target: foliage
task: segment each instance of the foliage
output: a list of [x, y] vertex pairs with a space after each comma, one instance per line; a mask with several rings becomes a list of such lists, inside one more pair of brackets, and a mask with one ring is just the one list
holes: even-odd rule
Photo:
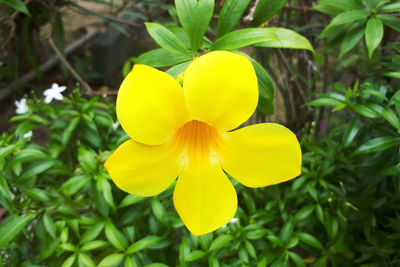
[[[238, 49], [251, 45], [266, 48], [281, 48], [304, 49], [314, 51], [309, 41], [299, 34], [289, 29], [272, 27], [262, 28], [250, 28], [233, 30], [251, 1], [227, 0], [222, 7], [217, 22], [217, 38], [213, 43], [205, 34], [211, 22], [214, 8], [214, 0], [175, 0], [176, 10], [171, 7], [172, 13], [176, 13], [180, 24], [170, 24], [163, 25], [156, 23], [146, 23], [147, 32], [161, 48], [156, 49], [146, 52], [132, 62], [144, 64], [154, 67], [170, 67], [166, 72], [175, 77], [181, 76], [191, 60], [195, 60], [198, 55], [205, 52], [219, 50], [225, 50], [237, 52]], [[246, 55], [252, 62], [257, 71], [257, 77], [259, 81], [260, 99], [259, 111], [266, 114], [273, 114], [273, 108], [274, 88], [273, 83], [267, 71], [251, 57]], [[264, 11], [268, 1], [259, 1], [254, 16], [254, 25], [258, 26], [269, 19], [279, 11], [287, 1], [274, 1], [274, 9], [269, 11], [267, 15]], [[124, 68], [124, 75], [130, 70], [131, 62], [127, 62]]]
[[[128, 137], [117, 127], [114, 107], [107, 98], [102, 99], [98, 97], [87, 99], [76, 90], [59, 105], [47, 104], [35, 97], [29, 101], [29, 113], [12, 117], [13, 131], [0, 137], [0, 205], [9, 212], [0, 225], [0, 262], [5, 266], [288, 266], [398, 266], [400, 262], [400, 167], [399, 163], [400, 127], [399, 59], [400, 43], [389, 39], [382, 43], [378, 28], [385, 25], [398, 31], [398, 18], [391, 13], [399, 11], [398, 1], [340, 1], [322, 0], [313, 8], [335, 17], [322, 33], [328, 41], [327, 49], [336, 43], [341, 45], [342, 53], [361, 61], [364, 56], [356, 53], [353, 49], [364, 36], [372, 62], [351, 78], [350, 87], [338, 82], [326, 85], [304, 109], [312, 106], [312, 126], [302, 128], [300, 141], [302, 145], [303, 159], [302, 175], [290, 182], [259, 189], [246, 188], [232, 180], [238, 193], [238, 210], [235, 216], [238, 220], [212, 233], [197, 238], [186, 230], [173, 207], [172, 198], [172, 187], [154, 198], [142, 198], [124, 193], [111, 182], [102, 164], [112, 151]], [[143, 54], [133, 61], [156, 67], [169, 67], [168, 72], [179, 80], [180, 74], [198, 54], [215, 49], [235, 50], [244, 46], [286, 48], [312, 49], [307, 40], [293, 30], [277, 27], [234, 29], [249, 5], [249, 1], [226, 0], [215, 23], [210, 15], [212, 1], [176, 0], [176, 10], [170, 7], [169, 12], [177, 15], [177, 23], [146, 23], [147, 31], [161, 47]], [[249, 57], [259, 78], [261, 106], [257, 108], [265, 113], [272, 113], [273, 82], [265, 68], [268, 64]], [[265, 11], [268, 5], [277, 13], [288, 1], [260, 1], [254, 12], [253, 26], [257, 27], [271, 18], [271, 10]], [[337, 61], [333, 61], [330, 71], [340, 64], [343, 75], [349, 68], [343, 56]], [[306, 85], [311, 84], [292, 64], [287, 65]], [[385, 52], [374, 58], [380, 42]], [[33, 129], [33, 139], [23, 136]], [[129, 71], [132, 61], [125, 65], [125, 72]], [[322, 119], [328, 129], [320, 128]]]
[[368, 52], [368, 57], [371, 58], [374, 52], [382, 41], [384, 33], [384, 25], [388, 26], [400, 33], [400, 19], [392, 13], [400, 11], [400, 2], [383, 0], [346, 0], [342, 1], [332, 0], [321, 0], [313, 8], [334, 17], [329, 24], [321, 33], [318, 38], [327, 38], [329, 47], [340, 45], [340, 58], [346, 54], [356, 46], [365, 35], [365, 42]]

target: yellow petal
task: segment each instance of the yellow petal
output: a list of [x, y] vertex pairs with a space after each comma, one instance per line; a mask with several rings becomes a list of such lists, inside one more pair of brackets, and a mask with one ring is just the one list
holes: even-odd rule
[[184, 90], [184, 96], [189, 113], [193, 119], [205, 122], [223, 131], [231, 130], [237, 127], [247, 120], [252, 115], [256, 108], [258, 100], [258, 91], [257, 78], [253, 67], [250, 61], [244, 56], [225, 51], [216, 51], [203, 55], [191, 63], [185, 72], [183, 84]]
[[231, 132], [225, 134], [221, 145], [218, 152], [221, 158], [220, 161], [223, 169], [242, 184], [249, 187], [262, 187], [283, 182], [291, 179], [297, 176], [301, 173], [301, 149], [298, 141], [295, 135], [288, 129], [281, 125], [273, 123], [264, 123], [250, 126]]
[[175, 132], [180, 127], [188, 120], [188, 116], [183, 97], [182, 89], [178, 82], [169, 75], [156, 69], [144, 65], [136, 64], [123, 82], [119, 90], [116, 105], [117, 115], [122, 127], [129, 136], [136, 141], [147, 144], [161, 144], [167, 141]]
[[157, 194], [165, 190], [175, 180], [182, 168], [178, 158], [178, 154], [174, 152], [169, 144], [157, 145], [147, 145], [136, 142], [132, 140], [128, 140], [118, 147], [116, 151], [105, 161], [105, 166], [111, 178], [120, 189], [129, 193], [141, 196], [149, 196]]
[[177, 181], [174, 193], [174, 204], [177, 211], [187, 228], [195, 235], [202, 235], [213, 231], [221, 227], [225, 224], [229, 222], [236, 212], [237, 204], [237, 198], [235, 190], [228, 178], [224, 173], [218, 163], [211, 163], [208, 159], [197, 162], [191, 162], [189, 166], [183, 170]]

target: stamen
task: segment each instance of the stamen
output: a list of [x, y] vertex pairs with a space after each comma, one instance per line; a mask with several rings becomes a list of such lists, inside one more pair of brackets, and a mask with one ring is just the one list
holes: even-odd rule
[[215, 151], [216, 146], [218, 146], [221, 136], [219, 132], [216, 128], [209, 125], [203, 122], [195, 120], [192, 120], [180, 128], [175, 135], [172, 141], [176, 149], [180, 151], [185, 159], [185, 161], [198, 159], [204, 157], [210, 157]]

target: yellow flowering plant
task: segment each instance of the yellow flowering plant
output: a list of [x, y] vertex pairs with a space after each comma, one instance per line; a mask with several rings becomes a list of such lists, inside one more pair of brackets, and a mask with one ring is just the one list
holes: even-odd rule
[[254, 113], [258, 102], [258, 87], [256, 73], [251, 63], [245, 56], [225, 51], [214, 51], [201, 56], [193, 61], [184, 72], [182, 86], [170, 75], [145, 65], [136, 64], [123, 82], [118, 93], [116, 108], [118, 118], [122, 127], [131, 139], [123, 143], [105, 162], [105, 166], [116, 185], [121, 189], [129, 193], [142, 196], [151, 196], [160, 193], [169, 187], [178, 176], [173, 197], [175, 207], [183, 222], [194, 235], [201, 235], [216, 230], [231, 220], [237, 209], [237, 198], [235, 190], [224, 171], [244, 185], [250, 187], [262, 187], [283, 182], [298, 176], [301, 171], [301, 149], [296, 137], [290, 130], [281, 125], [273, 123], [263, 123], [236, 129]]

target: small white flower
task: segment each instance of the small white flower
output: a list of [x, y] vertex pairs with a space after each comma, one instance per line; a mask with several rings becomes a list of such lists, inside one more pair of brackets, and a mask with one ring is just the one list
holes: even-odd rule
[[29, 131], [23, 135], [23, 138], [28, 138], [32, 137], [33, 133], [32, 131]]
[[[232, 218], [229, 223], [235, 223], [239, 221], [239, 219], [237, 218]], [[222, 226], [222, 228], [226, 228], [227, 225], [226, 224]]]
[[45, 101], [45, 103], [49, 103], [54, 99], [58, 100], [62, 100], [63, 99], [63, 95], [60, 93], [63, 92], [68, 87], [64, 86], [60, 86], [56, 83], [53, 83], [51, 88], [48, 89], [44, 91]]
[[23, 114], [27, 112], [28, 111], [27, 100], [24, 98], [20, 99], [19, 101], [15, 101], [15, 104], [17, 108], [16, 111], [17, 114]]
[[115, 130], [119, 127], [120, 123], [117, 121], [118, 122], [114, 122], [112, 125], [113, 130]]

